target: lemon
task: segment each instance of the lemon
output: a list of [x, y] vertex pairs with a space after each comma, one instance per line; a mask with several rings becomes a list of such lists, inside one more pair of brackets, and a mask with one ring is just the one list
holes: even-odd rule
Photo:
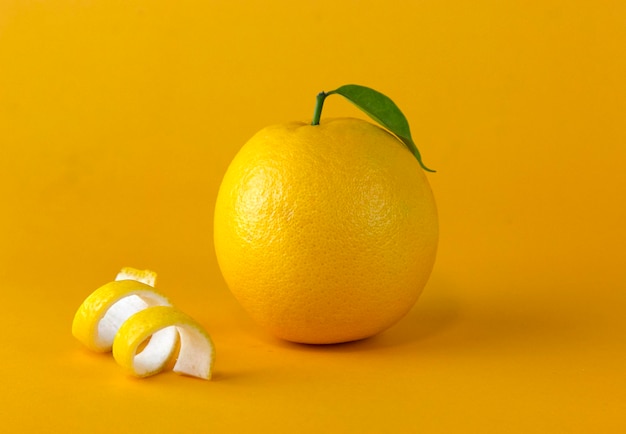
[[364, 120], [348, 118], [326, 119], [317, 125], [296, 122], [267, 127], [256, 134], [242, 147], [226, 171], [216, 201], [214, 220], [215, 249], [219, 265], [228, 287], [251, 317], [278, 337], [295, 342], [323, 344], [357, 340], [377, 334], [394, 324], [411, 309], [425, 286], [434, 264], [438, 241], [438, 219], [434, 196], [420, 164], [403, 143], [387, 131]]

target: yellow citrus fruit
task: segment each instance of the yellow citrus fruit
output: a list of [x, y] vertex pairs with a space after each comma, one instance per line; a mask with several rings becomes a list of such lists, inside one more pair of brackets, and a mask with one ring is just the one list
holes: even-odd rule
[[297, 122], [268, 127], [260, 131], [245, 144], [235, 157], [224, 176], [216, 202], [214, 226], [215, 249], [220, 268], [231, 291], [251, 317], [279, 337], [291, 341], [316, 344], [345, 342], [372, 336], [392, 326], [411, 309], [425, 286], [434, 264], [438, 240], [438, 218], [433, 194], [420, 164], [402, 142], [385, 130], [366, 121], [348, 118], [323, 120], [318, 126]]

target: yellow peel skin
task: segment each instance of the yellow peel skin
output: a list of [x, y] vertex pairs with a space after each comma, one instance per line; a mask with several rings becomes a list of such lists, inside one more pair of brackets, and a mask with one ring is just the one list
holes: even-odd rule
[[99, 288], [87, 297], [81, 305], [75, 315], [72, 326], [72, 334], [82, 343], [91, 350], [99, 352], [106, 352], [111, 350], [114, 336], [123, 323], [133, 314], [150, 306], [167, 306], [171, 305], [168, 299], [150, 286], [135, 280], [120, 280], [108, 283]]
[[438, 219], [435, 199], [427, 178], [414, 155], [395, 137], [384, 129], [363, 120], [346, 118], [324, 119], [318, 126], [295, 122], [266, 127], [253, 136], [239, 151], [226, 171], [216, 199], [214, 218], [214, 244], [218, 263], [229, 289], [252, 318], [276, 336], [290, 341], [313, 344], [328, 344], [358, 340], [380, 333], [399, 321], [415, 304], [428, 280], [434, 265], [438, 243]]
[[72, 326], [72, 334], [89, 349], [99, 352], [113, 351], [114, 359], [130, 373], [139, 377], [145, 377], [161, 372], [176, 353], [176, 361], [172, 369], [177, 373], [205, 379], [211, 378], [215, 352], [213, 344], [209, 336], [197, 322], [187, 315], [173, 307], [166, 296], [154, 289], [156, 273], [149, 270], [141, 270], [125, 267], [117, 275], [115, 281], [107, 283], [90, 294], [81, 305], [75, 314]]
[[[174, 372], [207, 380], [211, 378], [215, 352], [214, 346], [210, 337], [196, 321], [184, 313], [172, 307], [166, 306], [156, 306], [138, 312], [129, 318], [120, 328], [114, 339], [112, 350], [115, 360], [131, 374], [140, 377], [153, 375], [163, 370], [167, 361], [171, 355], [173, 348], [157, 343], [153, 346], [154, 340], [159, 341], [158, 334], [170, 329], [175, 329], [179, 335], [180, 347], [176, 362], [173, 368]], [[141, 352], [137, 353], [137, 349], [149, 337], [151, 342]]]
[[120, 270], [115, 279], [116, 280], [136, 280], [140, 282], [144, 283], [154, 288], [156, 281], [157, 275], [158, 274], [151, 270], [140, 270], [130, 267], [125, 267]]

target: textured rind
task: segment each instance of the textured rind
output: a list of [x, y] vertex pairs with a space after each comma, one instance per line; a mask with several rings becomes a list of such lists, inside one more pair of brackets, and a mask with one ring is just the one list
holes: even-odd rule
[[435, 260], [438, 238], [438, 219], [434, 198], [427, 180], [417, 161], [400, 141], [383, 129], [364, 121], [353, 119], [324, 120], [318, 127], [296, 122], [262, 129], [241, 149], [227, 170], [218, 194], [215, 211], [215, 248], [220, 268], [231, 291], [253, 318], [278, 336], [288, 340], [307, 343], [335, 343], [365, 338], [386, 329], [408, 312], [418, 298], [429, 277]]

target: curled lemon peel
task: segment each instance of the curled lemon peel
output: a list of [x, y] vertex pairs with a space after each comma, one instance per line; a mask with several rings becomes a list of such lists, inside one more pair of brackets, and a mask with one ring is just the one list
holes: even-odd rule
[[169, 300], [149, 285], [135, 280], [116, 280], [102, 286], [89, 295], [81, 305], [75, 315], [72, 326], [72, 333], [77, 339], [91, 350], [99, 352], [106, 352], [111, 351], [113, 340], [117, 331], [126, 320], [135, 313], [151, 306], [170, 305]]
[[130, 267], [123, 267], [117, 275], [115, 280], [135, 280], [143, 283], [152, 287], [154, 287], [156, 282], [157, 274], [156, 272], [149, 270], [141, 270]]
[[210, 380], [214, 361], [215, 349], [210, 337], [202, 327], [194, 319], [172, 306], [168, 298], [153, 287], [157, 274], [149, 270], [141, 270], [125, 267], [118, 274], [115, 280], [100, 287], [87, 297], [76, 312], [72, 325], [72, 334], [89, 349], [98, 352], [112, 351], [116, 361], [129, 372], [135, 376], [146, 377], [162, 371], [178, 350], [173, 368], [173, 372]]
[[[116, 361], [130, 373], [135, 376], [144, 377], [160, 372], [165, 366], [164, 362], [155, 362], [150, 346], [158, 334], [170, 329], [176, 330], [180, 339], [180, 346], [177, 358], [172, 370], [177, 373], [210, 380], [214, 358], [214, 346], [209, 336], [199, 324], [189, 316], [173, 307], [167, 306], [156, 306], [136, 313], [123, 324], [115, 338], [113, 345], [113, 355]], [[141, 352], [136, 351], [147, 338], [151, 338], [148, 344]]]

